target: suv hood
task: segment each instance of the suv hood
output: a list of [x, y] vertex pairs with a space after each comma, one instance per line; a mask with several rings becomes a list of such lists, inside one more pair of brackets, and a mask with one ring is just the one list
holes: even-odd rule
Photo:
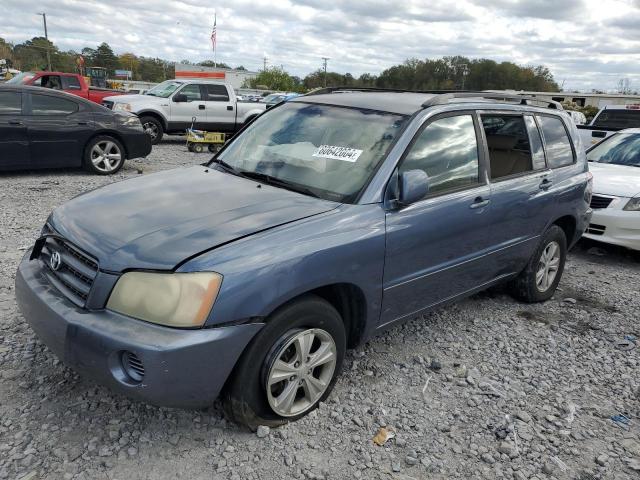
[[593, 175], [594, 186], [593, 190], [595, 194], [600, 194], [630, 198], [635, 196], [640, 193], [640, 168], [631, 166], [619, 165], [594, 162], [589, 162], [589, 170]]
[[49, 220], [50, 225], [62, 236], [98, 259], [101, 270], [120, 272], [127, 269], [148, 269], [171, 270], [187, 259], [205, 251], [249, 235], [331, 210], [339, 204], [256, 182], [201, 166], [172, 170], [120, 182], [80, 195], [55, 210]]

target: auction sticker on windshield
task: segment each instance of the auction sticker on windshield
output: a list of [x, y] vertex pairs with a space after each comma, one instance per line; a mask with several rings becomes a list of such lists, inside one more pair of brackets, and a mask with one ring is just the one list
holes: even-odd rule
[[360, 155], [362, 154], [363, 150], [361, 150], [345, 147], [325, 145], [321, 145], [313, 154], [314, 157], [324, 158], [347, 161], [348, 162], [356, 162]]

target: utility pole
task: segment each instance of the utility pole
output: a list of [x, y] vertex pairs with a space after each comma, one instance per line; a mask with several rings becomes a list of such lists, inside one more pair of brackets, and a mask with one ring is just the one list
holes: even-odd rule
[[331, 58], [329, 57], [322, 57], [323, 61], [324, 73], [324, 86], [326, 89], [327, 83], [327, 61]]
[[267, 67], [267, 58], [266, 54], [263, 58], [263, 71], [266, 71]]
[[46, 13], [38, 13], [39, 16], [40, 14], [43, 18], [45, 37], [47, 41], [46, 55], [47, 55], [48, 70], [52, 72], [52, 70], [49, 47], [48, 39], [48, 35], [46, 19]]

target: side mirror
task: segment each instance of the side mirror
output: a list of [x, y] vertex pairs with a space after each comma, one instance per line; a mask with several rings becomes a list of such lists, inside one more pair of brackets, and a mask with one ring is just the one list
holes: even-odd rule
[[179, 93], [175, 94], [173, 98], [173, 102], [178, 103], [183, 103], [188, 101], [188, 99], [186, 95], [184, 94]]
[[402, 173], [399, 178], [399, 189], [398, 202], [402, 205], [409, 205], [418, 201], [424, 197], [429, 192], [429, 177], [423, 170], [417, 169], [413, 169]]

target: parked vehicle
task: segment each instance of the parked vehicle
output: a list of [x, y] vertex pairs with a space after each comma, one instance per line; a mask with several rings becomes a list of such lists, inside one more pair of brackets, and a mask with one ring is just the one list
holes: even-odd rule
[[605, 140], [587, 150], [587, 156], [594, 179], [594, 192], [591, 202], [593, 213], [592, 219], [584, 236], [591, 239], [640, 251], [640, 129], [627, 129], [613, 134]]
[[33, 169], [83, 166], [91, 172], [102, 175], [116, 173], [123, 165], [126, 159], [147, 156], [151, 150], [150, 138], [145, 133], [139, 120], [135, 115], [124, 112], [112, 112], [97, 104], [76, 96], [38, 87], [2, 85], [0, 89], [0, 170]]
[[640, 105], [636, 104], [631, 104], [627, 105], [608, 105], [601, 109], [593, 119], [589, 125], [578, 125], [579, 132], [586, 147], [597, 143], [621, 130], [629, 128], [640, 128]]
[[267, 109], [281, 102], [285, 102], [295, 97], [299, 96], [299, 94], [291, 92], [289, 93], [277, 93], [271, 94], [263, 98], [261, 101], [267, 105]]
[[587, 122], [586, 116], [581, 112], [577, 111], [568, 110], [564, 110], [571, 118], [576, 125], [585, 125]]
[[58, 72], [24, 72], [5, 83], [11, 85], [27, 85], [53, 89], [66, 92], [89, 100], [100, 105], [105, 97], [124, 94], [124, 92], [103, 88], [92, 87], [88, 85], [84, 77], [78, 74]]
[[327, 90], [323, 93], [299, 97], [268, 110], [236, 136], [206, 165], [165, 172], [116, 183], [82, 195], [53, 210], [36, 244], [21, 261], [16, 278], [16, 296], [22, 312], [41, 340], [71, 366], [117, 391], [154, 404], [187, 407], [208, 406], [221, 393], [229, 416], [250, 426], [275, 425], [304, 416], [329, 395], [342, 366], [346, 348], [360, 344], [377, 333], [430, 310], [502, 282], [509, 282], [514, 296], [526, 302], [545, 301], [553, 295], [562, 274], [567, 250], [577, 241], [589, 223], [591, 179], [576, 128], [561, 111], [521, 104], [522, 96], [499, 102], [488, 93], [442, 95], [396, 92]]
[[159, 143], [164, 134], [183, 134], [192, 124], [193, 118], [196, 117], [194, 129], [225, 133], [234, 133], [265, 110], [265, 106], [236, 101], [234, 89], [230, 85], [206, 80], [168, 80], [148, 90], [145, 95], [127, 95], [104, 99], [103, 106], [118, 111], [127, 111], [137, 114], [141, 119], [145, 129], [151, 137], [153, 145]]

